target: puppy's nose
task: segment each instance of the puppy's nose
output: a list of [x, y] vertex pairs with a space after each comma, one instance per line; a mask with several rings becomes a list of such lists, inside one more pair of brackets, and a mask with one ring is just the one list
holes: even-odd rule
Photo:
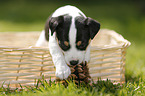
[[79, 61], [80, 60], [73, 60], [69, 62], [71, 63], [69, 64], [73, 65], [77, 65]]

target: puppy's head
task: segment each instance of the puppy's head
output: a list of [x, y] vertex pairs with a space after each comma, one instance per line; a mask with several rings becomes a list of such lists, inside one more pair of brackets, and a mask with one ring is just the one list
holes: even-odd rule
[[75, 18], [68, 15], [64, 15], [56, 17], [51, 17], [49, 22], [49, 26], [51, 31], [51, 34], [52, 36], [55, 31], [56, 33], [56, 38], [60, 47], [61, 48], [65, 58], [67, 64], [74, 65], [76, 65], [84, 61], [85, 57], [85, 55], [87, 48], [88, 47], [90, 42], [95, 36], [98, 32], [100, 28], [100, 24], [96, 21], [88, 17], [89, 18], [84, 18], [83, 16], [79, 16], [75, 17]]

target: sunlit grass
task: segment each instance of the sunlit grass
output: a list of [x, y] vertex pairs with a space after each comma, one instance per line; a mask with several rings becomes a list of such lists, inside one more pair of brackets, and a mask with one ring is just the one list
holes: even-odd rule
[[33, 31], [40, 31], [44, 29], [44, 25], [45, 23], [44, 22], [40, 22], [26, 23], [17, 23], [5, 21], [0, 21], [0, 32], [18, 32]]
[[[133, 81], [135, 81], [135, 77], [136, 79], [140, 78], [144, 78], [145, 76], [145, 56], [144, 52], [145, 46], [144, 44], [137, 43], [139, 44], [132, 43], [131, 47], [130, 48], [129, 47], [127, 51], [126, 62], [126, 78], [129, 82], [129, 80]], [[134, 77], [134, 80], [133, 79]]]
[[8, 89], [10, 88], [5, 88], [1, 87], [0, 90], [0, 95], [5, 96], [49, 96], [47, 95], [52, 96], [103, 96], [101, 95], [106, 96], [131, 96], [144, 95], [145, 93], [145, 83], [143, 79], [139, 79], [138, 81], [132, 83], [128, 82], [127, 83], [122, 85], [118, 84], [115, 85], [111, 82], [109, 80], [105, 81], [99, 81], [94, 83], [90, 86], [86, 85], [76, 86], [74, 82], [69, 82], [69, 85], [66, 87], [59, 83], [51, 82], [47, 82], [44, 80], [43, 79], [40, 83], [40, 80], [37, 82], [41, 84], [40, 87], [34, 86], [36, 87], [24, 87], [24, 89], [20, 91], [18, 89], [12, 90]]

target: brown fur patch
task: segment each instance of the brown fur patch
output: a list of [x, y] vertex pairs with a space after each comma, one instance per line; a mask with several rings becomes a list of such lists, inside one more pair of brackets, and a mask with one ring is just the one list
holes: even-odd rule
[[69, 46], [69, 43], [66, 41], [64, 41], [65, 46]]
[[80, 46], [82, 42], [83, 41], [78, 41], [77, 44], [77, 46]]

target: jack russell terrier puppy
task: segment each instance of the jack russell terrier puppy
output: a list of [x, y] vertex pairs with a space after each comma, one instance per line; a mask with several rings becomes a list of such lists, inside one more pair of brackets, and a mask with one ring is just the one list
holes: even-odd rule
[[71, 71], [68, 65], [75, 65], [79, 64], [83, 62], [88, 62], [90, 59], [90, 43], [91, 41], [95, 36], [98, 32], [100, 28], [100, 23], [99, 23], [91, 18], [84, 15], [84, 13], [77, 8], [73, 6], [67, 5], [68, 6], [61, 7], [54, 12], [49, 18], [46, 23], [45, 28], [40, 35], [40, 36], [36, 44], [37, 47], [41, 46], [45, 47], [49, 46], [50, 54], [52, 55], [52, 59], [54, 64], [56, 68], [56, 74], [55, 72], [56, 77], [60, 78], [61, 79], [67, 79], [67, 78], [71, 73]]

